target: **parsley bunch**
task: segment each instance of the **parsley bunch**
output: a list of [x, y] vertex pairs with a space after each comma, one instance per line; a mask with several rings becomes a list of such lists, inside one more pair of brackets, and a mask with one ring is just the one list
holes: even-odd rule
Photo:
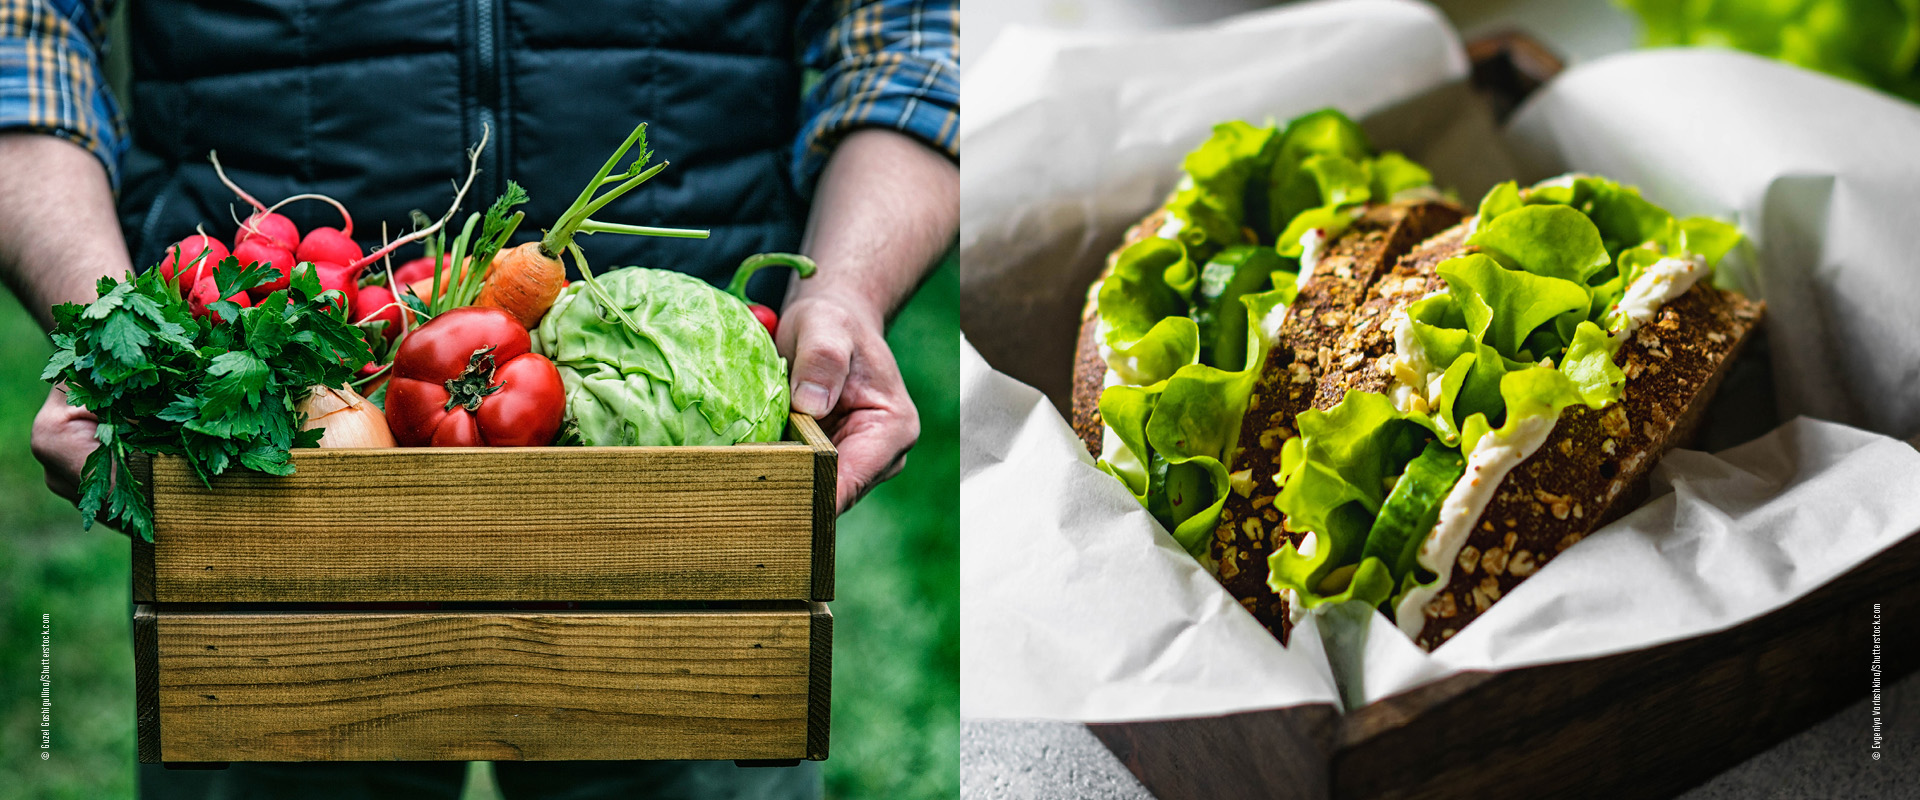
[[[69, 401], [96, 413], [100, 446], [87, 458], [81, 474], [79, 506], [87, 526], [99, 515], [152, 542], [152, 509], [126, 464], [133, 453], [183, 455], [205, 484], [235, 464], [274, 475], [292, 474], [290, 448], [316, 446], [322, 430], [303, 431], [300, 406], [314, 385], [340, 386], [373, 356], [368, 339], [346, 319], [341, 292], [323, 291], [311, 265], [296, 266], [288, 286], [247, 309], [225, 299], [208, 305], [210, 317], [195, 319], [175, 282], [154, 269], [120, 282], [104, 276], [97, 285], [99, 299], [88, 305], [68, 303], [55, 308], [54, 352], [41, 378], [66, 385]], [[241, 265], [230, 256], [212, 271], [220, 298], [270, 282], [276, 271], [264, 264]]]

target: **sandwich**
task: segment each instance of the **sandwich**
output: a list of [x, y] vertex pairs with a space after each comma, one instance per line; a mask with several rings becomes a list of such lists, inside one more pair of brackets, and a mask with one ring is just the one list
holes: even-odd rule
[[1741, 241], [1737, 228], [1715, 219], [1675, 217], [1627, 186], [1592, 175], [1566, 175], [1523, 188], [1511, 181], [1492, 188], [1471, 211], [1434, 188], [1429, 172], [1396, 153], [1375, 153], [1352, 121], [1328, 109], [1276, 126], [1224, 123], [1183, 162], [1185, 174], [1167, 202], [1129, 230], [1089, 292], [1075, 365], [1072, 424], [1089, 450], [1281, 642], [1301, 615], [1354, 601], [1378, 608], [1424, 649], [1436, 648], [1567, 548], [1639, 503], [1652, 464], [1691, 434], [1720, 380], [1763, 315], [1764, 305], [1713, 283], [1713, 266]]

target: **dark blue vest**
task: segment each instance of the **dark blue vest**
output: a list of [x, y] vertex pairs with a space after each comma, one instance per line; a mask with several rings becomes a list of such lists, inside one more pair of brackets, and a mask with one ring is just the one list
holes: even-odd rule
[[[532, 195], [518, 241], [551, 224], [634, 125], [647, 120], [656, 159], [673, 162], [666, 172], [597, 214], [605, 222], [712, 229], [707, 241], [600, 234], [579, 240], [595, 271], [631, 265], [676, 269], [722, 283], [746, 254], [797, 249], [805, 208], [789, 176], [790, 147], [797, 129], [800, 74], [796, 58], [795, 7], [784, 0], [480, 0], [476, 2], [315, 0], [138, 0], [130, 4], [133, 145], [126, 162], [119, 213], [137, 267], [157, 263], [165, 247], [201, 225], [229, 241], [246, 209], [216, 178], [206, 154], [216, 149], [230, 177], [265, 203], [309, 191], [343, 200], [355, 215], [355, 238], [370, 249], [379, 242], [382, 221], [395, 236], [409, 226], [409, 210], [443, 213], [466, 166], [465, 151], [488, 125], [493, 134], [457, 227], [468, 211], [483, 211], [512, 178]], [[284, 210], [301, 229], [339, 225], [336, 212], [321, 202], [299, 202]], [[762, 300], [778, 294], [784, 275], [753, 287]], [[417, 245], [395, 255], [415, 258]]]

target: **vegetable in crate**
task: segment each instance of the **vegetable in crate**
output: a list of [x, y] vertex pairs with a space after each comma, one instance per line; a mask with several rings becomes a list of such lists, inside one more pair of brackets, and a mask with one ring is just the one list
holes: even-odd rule
[[[536, 330], [536, 348], [553, 359], [565, 385], [567, 413], [585, 445], [717, 445], [778, 440], [789, 409], [785, 366], [765, 328], [742, 297], [725, 293], [698, 279], [670, 271], [628, 267], [573, 284], [562, 292]], [[745, 261], [731, 285], [740, 292], [753, 271], [772, 264], [796, 265], [804, 276], [813, 272], [812, 263], [798, 256], [764, 254]]]
[[[311, 267], [294, 270], [288, 289], [272, 292], [250, 308], [231, 301], [208, 302], [209, 317], [196, 318], [174, 279], [155, 269], [122, 281], [103, 277], [98, 284], [99, 299], [89, 305], [70, 303], [55, 307], [54, 353], [41, 377], [67, 386], [68, 400], [97, 414], [99, 447], [89, 456], [81, 473], [79, 506], [88, 527], [97, 516], [119, 523], [129, 532], [152, 541], [152, 510], [127, 464], [134, 453], [182, 455], [204, 482], [236, 465], [278, 475], [292, 474], [290, 448], [316, 446], [322, 431], [303, 431], [300, 408], [314, 385], [340, 385], [373, 356], [368, 342], [334, 305], [341, 297], [323, 290]], [[210, 297], [230, 297], [282, 277], [264, 263], [243, 265], [229, 256], [200, 281], [214, 283]]]
[[549, 359], [531, 351], [530, 336], [513, 316], [496, 308], [470, 307], [453, 308], [411, 332], [396, 352], [386, 396], [386, 415], [396, 441], [403, 446], [544, 446], [552, 443], [562, 424], [562, 380]]

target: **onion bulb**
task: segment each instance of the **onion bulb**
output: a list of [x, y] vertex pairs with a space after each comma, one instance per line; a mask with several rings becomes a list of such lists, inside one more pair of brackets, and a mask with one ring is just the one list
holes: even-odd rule
[[350, 388], [315, 386], [300, 408], [306, 418], [303, 430], [325, 428], [318, 445], [322, 448], [364, 448], [397, 446], [382, 411]]

